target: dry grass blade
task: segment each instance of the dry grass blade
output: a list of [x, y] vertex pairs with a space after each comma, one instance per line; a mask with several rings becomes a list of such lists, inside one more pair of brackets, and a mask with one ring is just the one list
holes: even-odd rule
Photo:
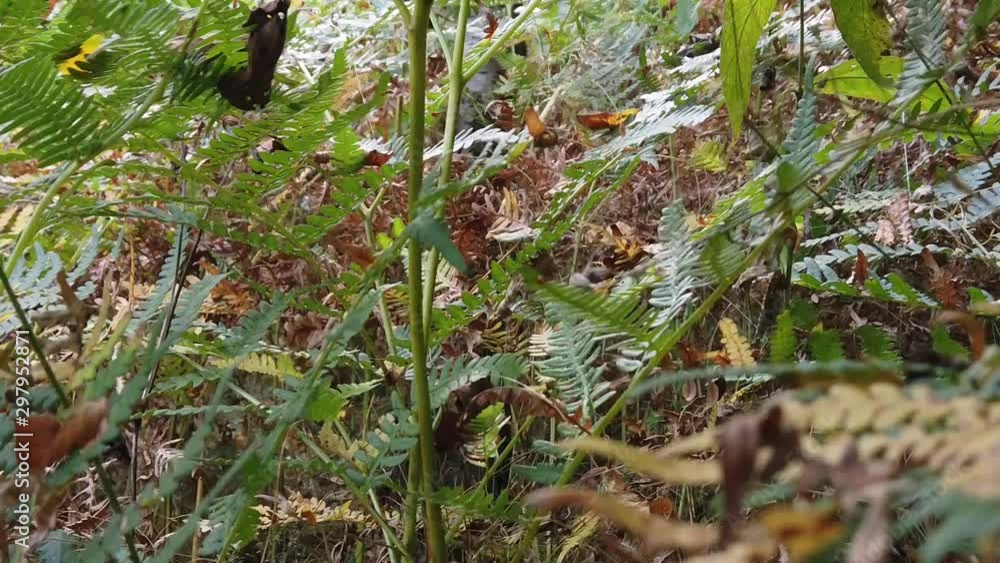
[[532, 492], [525, 500], [526, 504], [533, 506], [543, 511], [548, 512], [567, 506], [579, 506], [600, 515], [624, 529], [641, 541], [643, 549], [646, 553], [655, 553], [670, 549], [677, 549], [690, 553], [703, 552], [715, 545], [720, 537], [716, 526], [688, 523], [660, 518], [634, 506], [628, 505], [613, 497], [582, 489], [564, 489], [548, 488]]
[[653, 452], [631, 447], [618, 442], [601, 438], [585, 437], [565, 442], [562, 446], [573, 450], [601, 456], [619, 461], [635, 471], [657, 479], [667, 484], [680, 485], [712, 485], [720, 483], [722, 473], [719, 466], [715, 461], [708, 462], [699, 460], [662, 457]]

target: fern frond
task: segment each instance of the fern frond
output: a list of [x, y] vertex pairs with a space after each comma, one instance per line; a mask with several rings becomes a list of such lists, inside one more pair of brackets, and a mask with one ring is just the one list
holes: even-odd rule
[[436, 409], [444, 404], [451, 393], [455, 390], [482, 379], [489, 378], [496, 384], [506, 382], [517, 381], [524, 368], [524, 363], [522, 359], [512, 354], [498, 354], [489, 356], [474, 358], [461, 357], [447, 360], [432, 369], [429, 378], [431, 406]]
[[160, 270], [157, 281], [150, 295], [138, 307], [128, 329], [128, 334], [133, 334], [139, 327], [143, 326], [152, 320], [159, 310], [173, 286], [177, 277], [181, 260], [180, 256], [182, 251], [182, 238], [178, 236], [167, 255]]
[[775, 327], [770, 340], [771, 351], [770, 352], [770, 359], [772, 363], [784, 363], [794, 361], [797, 344], [796, 340], [794, 319], [790, 310], [785, 310], [777, 317]]
[[880, 328], [871, 324], [867, 324], [855, 330], [861, 339], [863, 353], [866, 357], [889, 362], [901, 362], [901, 357], [893, 342], [886, 332]]
[[555, 381], [555, 396], [564, 402], [571, 413], [580, 408], [586, 418], [593, 420], [599, 407], [613, 396], [614, 392], [603, 378], [605, 367], [599, 360], [602, 352], [600, 341], [592, 327], [585, 323], [566, 320], [545, 337], [544, 343], [535, 338], [534, 354], [536, 358], [532, 361], [541, 375]]
[[845, 359], [841, 343], [840, 335], [835, 330], [815, 330], [810, 334], [809, 341], [809, 346], [811, 354], [814, 360], [820, 362], [831, 362]]
[[715, 141], [706, 141], [698, 143], [692, 151], [691, 156], [691, 163], [695, 168], [712, 172], [724, 172], [727, 168], [727, 163], [725, 159], [725, 147], [721, 142]]
[[244, 357], [229, 359], [216, 359], [211, 364], [218, 367], [234, 367], [242, 371], [255, 374], [267, 375], [277, 379], [294, 378], [301, 378], [302, 374], [295, 365], [294, 358], [287, 354], [278, 354], [250, 353]]
[[[37, 57], [20, 62], [0, 72], [0, 133], [14, 132], [13, 139], [21, 149], [39, 160], [41, 166], [91, 155], [100, 147], [99, 143], [102, 121], [98, 108], [91, 98], [84, 96], [78, 86], [70, 79], [60, 76], [50, 61]], [[24, 92], [32, 92], [32, 96], [25, 96]]]

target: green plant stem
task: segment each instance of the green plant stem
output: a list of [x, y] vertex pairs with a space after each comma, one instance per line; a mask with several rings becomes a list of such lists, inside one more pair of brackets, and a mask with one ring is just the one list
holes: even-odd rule
[[[488, 61], [495, 57], [519, 31], [531, 15], [545, 0], [531, 0], [521, 11], [504, 33], [489, 40], [489, 47], [467, 66], [463, 63], [463, 81], [468, 81], [486, 65]], [[450, 86], [446, 84], [441, 93], [448, 90]]]
[[40, 230], [43, 217], [52, 204], [62, 185], [71, 175], [77, 171], [84, 161], [74, 161], [65, 165], [58, 175], [52, 181], [33, 212], [28, 223], [19, 235], [9, 255], [9, 261], [5, 266], [4, 273], [8, 276], [12, 275], [13, 271], [22, 255]]
[[[465, 83], [463, 71], [467, 25], [470, 9], [470, 0], [462, 0], [459, 9], [456, 33], [453, 50], [448, 62], [449, 68], [449, 92], [442, 155], [440, 161], [440, 173], [438, 179], [438, 191], [442, 192], [447, 188], [450, 178], [450, 171], [453, 158], [455, 137], [457, 133], [458, 120]], [[432, 248], [430, 252], [426, 286], [423, 300], [424, 333], [430, 335], [433, 304], [440, 256], [437, 248]]]
[[421, 485], [421, 473], [422, 467], [419, 444], [410, 449], [408, 457], [407, 480], [407, 490], [405, 502], [403, 541], [404, 550], [411, 554], [416, 553], [417, 543], [417, 514]]
[[[409, 270], [408, 275], [414, 398], [419, 436], [419, 461], [420, 470], [420, 490], [424, 503], [424, 521], [428, 547], [428, 559], [436, 563], [444, 563], [446, 555], [441, 508], [431, 500], [434, 492], [434, 460], [432, 418], [427, 368], [427, 345], [422, 313], [423, 280], [422, 275], [422, 244], [412, 238], [408, 245]], [[409, 141], [408, 210], [409, 221], [414, 221], [420, 213], [419, 200], [423, 177], [428, 19], [432, 0], [415, 0], [408, 30], [411, 97]]]

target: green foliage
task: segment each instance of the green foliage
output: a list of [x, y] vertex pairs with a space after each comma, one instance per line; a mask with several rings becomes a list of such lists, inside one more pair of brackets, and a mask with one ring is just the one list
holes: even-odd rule
[[[815, 84], [818, 91], [826, 94], [839, 95], [875, 101], [885, 103], [893, 99], [895, 91], [891, 86], [879, 83], [868, 74], [857, 59], [848, 59], [819, 74], [815, 78]], [[879, 76], [895, 79], [899, 76], [903, 68], [903, 59], [895, 56], [886, 56], [879, 58], [877, 71]]]
[[591, 420], [595, 419], [598, 408], [614, 395], [613, 391], [603, 377], [605, 366], [599, 361], [602, 349], [593, 329], [581, 322], [565, 321], [545, 336], [534, 355], [540, 357], [533, 362], [542, 376], [555, 380], [555, 395], [563, 401], [571, 412], [580, 409], [585, 417]]
[[794, 319], [790, 310], [785, 310], [777, 317], [774, 330], [770, 340], [771, 349], [770, 354], [770, 359], [772, 363], [777, 363], [790, 362], [794, 360], [797, 346], [797, 342]]
[[429, 213], [423, 213], [408, 225], [405, 234], [421, 243], [438, 250], [444, 259], [459, 271], [466, 271], [467, 269], [464, 258], [454, 243], [447, 225]]
[[739, 135], [750, 94], [752, 73], [758, 41], [776, 5], [775, 0], [726, 0], [723, 10], [723, 25], [721, 35], [721, 58], [720, 63], [723, 86], [723, 93], [729, 113], [729, 117], [735, 137]]
[[861, 339], [861, 343], [864, 356], [868, 358], [890, 362], [899, 363], [901, 358], [895, 344], [889, 336], [883, 329], [871, 324], [867, 324], [858, 328], [856, 332]]
[[[12, 137], [28, 155], [39, 159], [42, 165], [91, 156], [101, 147], [102, 135], [105, 131], [98, 108], [92, 98], [83, 95], [78, 85], [57, 73], [56, 68], [43, 58], [31, 58], [0, 70], [0, 129], [0, 133], [14, 133]], [[24, 96], [23, 92], [35, 92], [31, 97]]]
[[861, 67], [868, 76], [879, 85], [885, 85], [888, 81], [879, 68], [882, 52], [891, 47], [892, 32], [890, 24], [882, 9], [882, 5], [865, 0], [831, 0], [831, 6], [835, 16], [837, 25], [845, 41]]
[[809, 349], [814, 360], [821, 362], [829, 362], [841, 360], [845, 357], [842, 347], [840, 335], [836, 330], [813, 330], [809, 336]]
[[946, 326], [936, 326], [931, 333], [932, 339], [932, 350], [936, 353], [944, 357], [961, 360], [965, 360], [969, 358], [970, 354], [967, 348], [953, 338]]

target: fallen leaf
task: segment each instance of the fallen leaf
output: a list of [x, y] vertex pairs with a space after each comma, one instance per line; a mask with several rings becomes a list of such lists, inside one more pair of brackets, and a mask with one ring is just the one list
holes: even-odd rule
[[553, 132], [548, 130], [535, 109], [529, 106], [524, 110], [523, 119], [528, 130], [533, 139], [535, 146], [544, 147], [555, 145], [558, 141], [558, 137]]
[[819, 509], [812, 507], [795, 507], [788, 505], [779, 505], [766, 510], [758, 519], [775, 539], [787, 549], [789, 560], [794, 563], [806, 561], [826, 548], [843, 535], [843, 530], [836, 517], [833, 509]]
[[867, 258], [861, 249], [858, 248], [857, 253], [857, 257], [854, 268], [853, 279], [854, 283], [860, 286], [864, 286], [865, 281], [869, 278], [868, 266], [868, 262]]
[[638, 109], [630, 108], [620, 112], [612, 113], [604, 112], [589, 114], [581, 114], [577, 116], [577, 122], [583, 126], [594, 130], [611, 129], [619, 126], [638, 113]]

